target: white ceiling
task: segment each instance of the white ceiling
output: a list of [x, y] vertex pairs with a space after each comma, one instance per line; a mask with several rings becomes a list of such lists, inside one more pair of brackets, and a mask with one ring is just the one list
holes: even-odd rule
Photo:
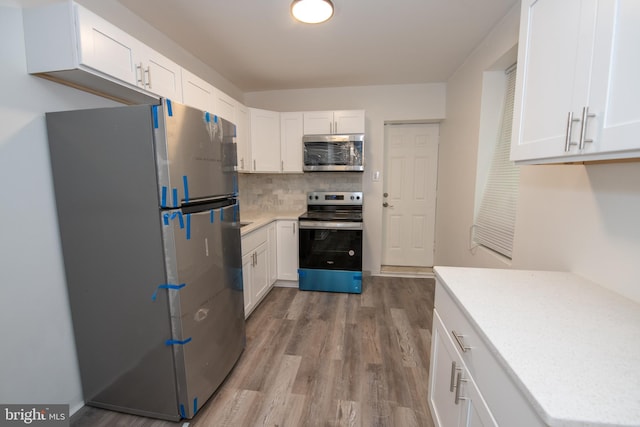
[[123, 5], [161, 31], [244, 92], [289, 89], [394, 84], [445, 82], [479, 43], [518, 0], [334, 0], [335, 14], [329, 22], [317, 25], [300, 24], [289, 15], [290, 0], [117, 0]]

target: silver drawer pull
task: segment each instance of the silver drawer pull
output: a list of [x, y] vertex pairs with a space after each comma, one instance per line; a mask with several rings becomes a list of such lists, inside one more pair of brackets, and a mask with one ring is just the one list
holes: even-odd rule
[[565, 145], [564, 149], [565, 153], [570, 151], [570, 146], [574, 145], [578, 145], [578, 143], [574, 142], [571, 141], [572, 137], [572, 126], [574, 122], [578, 122], [580, 120], [578, 119], [574, 119], [573, 116], [573, 112], [569, 112], [568, 115], [567, 122], [567, 126], [565, 136]]
[[461, 400], [467, 400], [467, 397], [465, 397], [461, 396], [461, 382], [467, 382], [467, 379], [462, 378], [462, 372], [459, 372], [457, 376], [456, 385], [455, 397], [454, 402], [457, 406]]
[[466, 346], [463, 341], [463, 339], [464, 335], [456, 333], [453, 329], [451, 332], [457, 343], [463, 352], [465, 352], [472, 349], [472, 347]]
[[588, 119], [595, 117], [595, 114], [589, 113], [589, 107], [585, 106], [582, 112], [582, 125], [580, 131], [579, 148], [580, 150], [584, 149], [586, 143], [593, 143], [593, 139], [586, 139], [587, 123]]

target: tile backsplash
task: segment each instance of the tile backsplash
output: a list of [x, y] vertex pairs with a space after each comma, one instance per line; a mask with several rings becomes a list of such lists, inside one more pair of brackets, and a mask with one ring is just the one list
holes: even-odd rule
[[240, 210], [273, 212], [284, 211], [306, 211], [306, 194], [311, 191], [362, 191], [362, 174], [349, 172], [311, 172], [313, 173], [290, 174], [253, 174], [239, 173]]

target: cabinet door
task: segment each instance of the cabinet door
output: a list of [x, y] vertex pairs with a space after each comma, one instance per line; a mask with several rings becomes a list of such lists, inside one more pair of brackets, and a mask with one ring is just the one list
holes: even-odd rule
[[250, 135], [252, 159], [252, 171], [257, 172], [280, 172], [281, 168], [280, 157], [280, 120], [278, 112], [249, 108], [250, 114]]
[[580, 128], [578, 121], [569, 121], [571, 113], [573, 119], [579, 119], [582, 107], [586, 105], [593, 48], [592, 43], [595, 26], [596, 0], [526, 0], [522, 3], [517, 79], [514, 109], [513, 138], [511, 160], [522, 160], [577, 155], [577, 144], [565, 146], [568, 129], [571, 136], [569, 143], [577, 141]]
[[303, 154], [303, 146], [302, 142], [303, 130], [303, 113], [299, 112], [290, 112], [286, 113], [280, 113], [281, 143], [281, 150], [282, 172], [302, 172]]
[[246, 253], [242, 258], [242, 266], [243, 286], [244, 306], [245, 318], [249, 316], [255, 305], [253, 286], [253, 275], [254, 252]]
[[214, 114], [223, 118], [237, 125], [236, 112], [238, 103], [232, 98], [219, 90], [215, 90], [215, 106], [213, 112]]
[[269, 286], [273, 285], [277, 279], [277, 230], [276, 223], [272, 221], [267, 227], [268, 262], [269, 276]]
[[249, 112], [247, 107], [239, 103], [236, 110], [236, 136], [238, 167], [238, 171], [243, 172], [250, 172], [251, 168], [251, 156], [249, 136]]
[[252, 285], [254, 288], [254, 293], [253, 293], [256, 303], [267, 294], [271, 287], [269, 275], [269, 265], [268, 248], [267, 241], [258, 246], [255, 251], [255, 260], [253, 268], [253, 281]]
[[277, 263], [278, 279], [283, 280], [294, 281], [298, 280], [298, 238], [298, 220], [277, 220]]
[[638, 54], [638, 45], [640, 38], [640, 3], [636, 0], [619, 0], [615, 1], [600, 1], [598, 7], [598, 17], [596, 29], [591, 92], [588, 111], [596, 116], [587, 120], [586, 137], [594, 142], [585, 144], [585, 151], [606, 152], [639, 149], [640, 145], [638, 138], [640, 131], [640, 86], [640, 54]]
[[456, 351], [451, 345], [446, 331], [434, 309], [431, 351], [431, 362], [429, 380], [429, 404], [436, 427], [442, 427], [459, 426], [462, 419], [462, 412], [459, 404], [455, 404], [455, 387], [457, 375], [461, 373], [462, 367], [461, 360]]
[[197, 108], [203, 111], [213, 112], [214, 88], [205, 81], [187, 70], [183, 69], [182, 74], [183, 100], [184, 104]]
[[138, 86], [160, 96], [182, 103], [183, 102], [182, 89], [182, 70], [180, 66], [147, 46], [143, 46], [139, 56], [140, 60], [136, 67], [136, 82]]
[[343, 111], [334, 111], [334, 132], [338, 134], [347, 133], [365, 133], [365, 114], [364, 110], [343, 110]]
[[333, 111], [315, 111], [311, 112], [303, 112], [303, 130], [305, 135], [325, 134], [329, 134], [333, 133]]
[[129, 84], [136, 85], [136, 79], [135, 72], [136, 62], [135, 49], [140, 45], [138, 41], [123, 31], [84, 8], [76, 6], [75, 10], [77, 22], [79, 50], [79, 63], [92, 68]]

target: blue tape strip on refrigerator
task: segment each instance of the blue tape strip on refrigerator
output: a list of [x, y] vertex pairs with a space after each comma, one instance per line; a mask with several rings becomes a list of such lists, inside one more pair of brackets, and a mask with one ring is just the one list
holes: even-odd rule
[[233, 175], [233, 189], [234, 195], [237, 195], [238, 193], [238, 182], [237, 175]]
[[170, 213], [165, 213], [163, 214], [164, 226], [168, 226], [171, 219], [171, 222], [174, 218], [178, 217], [179, 222], [181, 230], [182, 229], [184, 229], [184, 225], [183, 216], [181, 212], [174, 212]]
[[180, 414], [182, 418], [186, 418], [186, 413], [185, 408], [183, 404], [180, 404]]
[[167, 204], [167, 197], [168, 189], [166, 186], [162, 186], [161, 201], [161, 207], [167, 207], [166, 202]]
[[194, 415], [196, 414], [198, 409], [197, 405], [198, 399], [196, 398], [198, 397], [194, 398], [193, 405], [193, 411]]
[[192, 341], [192, 337], [190, 337], [184, 340], [174, 340], [170, 339], [165, 342], [166, 346], [177, 345], [184, 345]]
[[183, 179], [183, 186], [184, 192], [185, 202], [189, 202], [189, 194], [188, 179], [186, 175], [182, 177]]
[[186, 214], [186, 239], [189, 240], [190, 240], [191, 236], [191, 214]]
[[214, 123], [218, 123], [218, 116], [216, 115], [214, 115]]
[[158, 106], [153, 104], [152, 109], [153, 123], [154, 129], [158, 129], [159, 125], [158, 116]]
[[167, 111], [168, 116], [171, 117], [173, 116], [172, 107], [171, 101], [168, 99], [166, 99]]
[[208, 124], [210, 121], [210, 114], [209, 112], [205, 112], [205, 120]]
[[215, 221], [215, 212], [212, 208], [210, 211], [210, 223], [212, 223], [212, 225]]
[[177, 208], [179, 204], [178, 195], [178, 190], [175, 188], [172, 189], [173, 207], [176, 208]]
[[163, 284], [158, 286], [152, 296], [152, 301], [156, 301], [158, 292], [160, 289], [175, 290], [179, 290], [185, 287], [186, 285], [187, 284], [183, 283], [179, 285], [169, 284]]
[[224, 209], [220, 209], [220, 221], [224, 221]]

